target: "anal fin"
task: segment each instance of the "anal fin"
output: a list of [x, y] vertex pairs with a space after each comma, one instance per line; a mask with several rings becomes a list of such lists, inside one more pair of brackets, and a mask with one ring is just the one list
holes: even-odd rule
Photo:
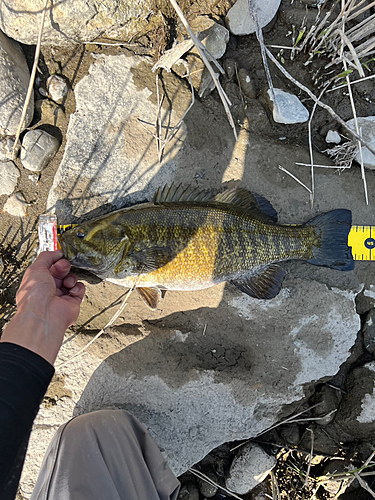
[[156, 310], [161, 299], [162, 294], [160, 289], [156, 287], [138, 287], [137, 290], [142, 298], [143, 300], [150, 309], [155, 310]]
[[285, 270], [276, 264], [271, 264], [270, 266], [264, 267], [256, 274], [250, 276], [246, 276], [240, 279], [232, 280], [230, 281], [243, 292], [254, 298], [263, 299], [272, 299], [278, 294], [281, 288], [282, 282], [286, 274]]

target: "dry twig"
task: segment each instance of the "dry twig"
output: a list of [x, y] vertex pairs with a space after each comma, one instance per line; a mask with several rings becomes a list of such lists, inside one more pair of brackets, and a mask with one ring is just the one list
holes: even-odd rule
[[308, 482], [310, 473], [311, 465], [313, 457], [314, 441], [314, 435], [313, 431], [309, 428], [305, 429], [308, 430], [311, 434], [311, 448], [309, 456], [309, 460], [307, 470], [305, 479], [304, 483], [304, 487], [306, 487]]
[[280, 64], [270, 51], [266, 48], [267, 55], [284, 75], [298, 87], [309, 95], [309, 97], [321, 107], [329, 112], [330, 115], [344, 128], [353, 136], [360, 141], [362, 145], [366, 147], [371, 153], [375, 155], [375, 150], [367, 142], [345, 123], [343, 119], [328, 105], [322, 102], [305, 86], [299, 82], [293, 77], [289, 74], [287, 70]]
[[224, 491], [226, 494], [235, 498], [238, 500], [243, 500], [243, 499], [234, 493], [212, 480], [202, 472], [192, 468], [189, 469], [189, 472], [211, 485], [215, 486], [220, 489]]
[[313, 193], [311, 189], [309, 188], [300, 180], [285, 168], [280, 165], [279, 164], [279, 169], [286, 173], [302, 186], [310, 193], [310, 199], [312, 199]]
[[[186, 29], [189, 35], [197, 49], [213, 80], [217, 89], [227, 115], [228, 119], [233, 131], [236, 141], [238, 137], [234, 121], [230, 111], [229, 107], [231, 103], [229, 99], [223, 89], [221, 85], [219, 80], [219, 76], [213, 69], [211, 65], [206, 56], [207, 50], [199, 39], [195, 35], [188, 23], [182, 11], [176, 1], [177, 0], [170, 0], [170, 2], [176, 11], [179, 17]], [[217, 67], [223, 71], [220, 65], [216, 61], [212, 56], [212, 59], [215, 63]]]
[[17, 148], [18, 143], [21, 132], [25, 119], [27, 111], [28, 106], [32, 95], [36, 72], [40, 53], [42, 36], [45, 18], [47, 7], [49, 0], [46, 0], [42, 14], [41, 23], [40, 25], [38, 38], [35, 52], [34, 61], [30, 78], [27, 92], [18, 129], [15, 138], [15, 142], [13, 147], [12, 156], [13, 161], [16, 158], [18, 149]]
[[137, 280], [132, 288], [128, 291], [118, 310], [113, 316], [103, 329], [90, 341], [81, 349], [70, 358], [66, 361], [56, 366], [56, 368], [61, 368], [65, 366], [74, 360], [83, 355], [88, 347], [92, 344], [115, 322], [120, 315], [124, 309], [127, 303], [129, 297], [136, 286]]
[[256, 28], [256, 34], [258, 41], [260, 45], [262, 58], [265, 71], [270, 91], [271, 91], [271, 98], [274, 104], [275, 109], [277, 110], [277, 103], [271, 76], [267, 61], [266, 54], [266, 48], [264, 42], [262, 31], [259, 25], [256, 11], [253, 5], [253, 0], [248, 0], [249, 12], [254, 24]]

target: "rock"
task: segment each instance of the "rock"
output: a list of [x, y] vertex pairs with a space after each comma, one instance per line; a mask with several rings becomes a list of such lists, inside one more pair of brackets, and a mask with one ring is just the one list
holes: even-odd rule
[[12, 161], [7, 161], [5, 162], [0, 162], [0, 177], [1, 181], [0, 186], [0, 196], [5, 194], [7, 195], [12, 194], [17, 185], [20, 174], [20, 170], [16, 167]]
[[308, 121], [309, 117], [309, 112], [296, 96], [280, 89], [275, 88], [274, 90], [277, 107], [274, 106], [271, 91], [269, 88], [267, 94], [268, 96], [267, 103], [272, 113], [274, 121], [278, 123], [289, 124], [302, 123]]
[[364, 346], [367, 351], [374, 355], [375, 353], [375, 310], [373, 307], [367, 314], [362, 328], [363, 334]]
[[[215, 84], [207, 68], [204, 68], [201, 78], [198, 94], [200, 98], [204, 97], [210, 94], [215, 88]], [[214, 68], [213, 68], [216, 75], [219, 75], [219, 71]]]
[[[336, 432], [333, 432], [333, 436], [330, 435], [331, 429], [330, 425], [326, 429], [319, 426], [309, 425], [309, 428], [313, 430], [314, 436], [314, 454], [318, 455], [318, 462], [320, 462], [320, 455], [329, 455], [333, 456], [339, 452], [342, 447], [340, 443], [343, 439], [342, 436], [337, 436]], [[298, 446], [299, 449], [303, 450], [307, 453], [310, 453], [311, 449], [311, 439], [312, 435], [310, 431], [306, 430], [304, 433]]]
[[[375, 285], [370, 283], [366, 286], [364, 286], [363, 290], [357, 295], [356, 300], [356, 309], [358, 314], [361, 315], [368, 312], [375, 307]], [[371, 278], [370, 276], [370, 281], [372, 281]]]
[[[67, 0], [60, 4], [55, 4], [47, 9], [43, 31], [42, 44], [63, 47], [70, 46], [94, 40], [103, 37], [121, 41], [129, 39], [141, 32], [146, 33], [164, 22], [156, 17], [161, 17], [158, 12], [152, 12], [153, 4], [152, 0], [98, 3], [94, 0]], [[36, 45], [38, 37], [40, 22], [44, 5], [44, 0], [14, 0], [10, 2], [0, 2], [0, 28], [9, 36], [25, 44]]]
[[49, 77], [47, 81], [47, 88], [51, 99], [57, 103], [61, 103], [66, 96], [68, 92], [68, 87], [65, 79], [60, 76], [55, 74]]
[[[192, 29], [197, 36], [199, 32], [199, 38], [215, 59], [219, 59], [224, 55], [229, 37], [229, 31], [223, 26], [214, 21], [207, 16], [200, 16], [190, 22]], [[186, 56], [194, 88], [198, 91], [199, 96], [207, 95], [216, 87], [207, 69], [196, 48], [194, 46]], [[181, 65], [174, 65], [172, 68], [179, 67], [178, 72], [182, 77], [186, 72], [186, 68], [181, 68]], [[214, 64], [212, 64], [214, 70], [218, 75], [219, 71]]]
[[21, 192], [17, 192], [11, 195], [3, 207], [3, 211], [11, 215], [23, 217], [27, 214], [27, 207], [28, 205], [22, 193]]
[[[218, 490], [218, 487], [202, 479], [198, 479], [198, 482], [199, 490], [202, 496], [206, 498], [211, 498], [215, 496]], [[205, 474], [207, 477], [217, 484], [218, 484], [218, 479], [214, 473], [213, 472], [209, 472]]]
[[349, 373], [346, 382], [346, 387], [347, 393], [343, 397], [339, 410], [336, 415], [335, 420], [336, 425], [344, 432], [356, 439], [372, 440], [375, 436], [375, 362], [373, 361], [361, 367], [356, 368]]
[[300, 428], [299, 428], [298, 424], [288, 424], [279, 428], [279, 434], [280, 436], [288, 447], [290, 447], [297, 446], [300, 440], [301, 436]]
[[[201, 103], [196, 103], [182, 126], [174, 139], [164, 149], [163, 160], [160, 165], [152, 135], [140, 124], [139, 119], [144, 123], [154, 123], [157, 110], [154, 76], [146, 59], [123, 56], [100, 58], [91, 66], [89, 75], [81, 80], [75, 87], [76, 113], [71, 115], [64, 156], [56, 175], [48, 200], [48, 207], [56, 206], [60, 221], [78, 217], [105, 204], [118, 207], [141, 200], [151, 199], [159, 186], [171, 180], [174, 176], [181, 181], [187, 176], [190, 180], [201, 174], [201, 149], [205, 147], [205, 158], [217, 162], [217, 155], [221, 154], [229, 160], [232, 146], [230, 134], [218, 134], [216, 129], [201, 120], [206, 113]], [[191, 90], [185, 83], [171, 73], [162, 76], [167, 97], [162, 111], [163, 131], [175, 125], [191, 103]], [[196, 146], [185, 151], [176, 146], [189, 135], [188, 143]], [[174, 103], [171, 116], [167, 102]], [[216, 117], [212, 115], [208, 118], [214, 125]], [[73, 189], [69, 201], [66, 194]], [[71, 200], [77, 196], [77, 201], [71, 205]], [[114, 169], [109, 175], [108, 168]], [[80, 171], [79, 180], [75, 177]]]
[[199, 34], [200, 39], [212, 56], [216, 59], [220, 59], [225, 53], [227, 44], [229, 40], [229, 31], [223, 26], [214, 21], [207, 16], [199, 16], [190, 22], [190, 26], [195, 34]]
[[177, 500], [199, 500], [199, 492], [197, 487], [191, 482], [187, 482], [186, 484], [181, 487]]
[[270, 120], [269, 119], [266, 111], [262, 105], [258, 100], [252, 99], [247, 101], [246, 106], [245, 112], [247, 120], [244, 125], [248, 130], [254, 134], [260, 134], [269, 135], [271, 130]]
[[[144, 421], [174, 471], [178, 476], [224, 442], [254, 437], [277, 422], [284, 407], [311, 394], [318, 380], [324, 381], [332, 378], [349, 356], [360, 326], [360, 319], [355, 310], [354, 298], [361, 288], [357, 275], [362, 266], [347, 274], [301, 262], [283, 263], [288, 271], [281, 294], [271, 301], [260, 301], [246, 296], [229, 284], [194, 292], [168, 292], [157, 311], [148, 310], [134, 291], [129, 298], [126, 308], [113, 327], [90, 346], [86, 355], [64, 366], [66, 391], [74, 395], [57, 401], [53, 407], [42, 406], [32, 433], [22, 483], [24, 489], [31, 490], [45, 450], [56, 428], [74, 415], [105, 407], [125, 408]], [[294, 162], [308, 162], [309, 154], [300, 146], [294, 147], [240, 130], [242, 150], [238, 149], [222, 109], [197, 101], [187, 115], [176, 136], [167, 144], [160, 164], [153, 137], [140, 124], [138, 118], [153, 130], [157, 109], [154, 75], [145, 59], [118, 55], [98, 58], [87, 75], [74, 87], [78, 110], [71, 116], [64, 155], [55, 177], [48, 201], [62, 223], [91, 218], [113, 209], [151, 199], [159, 186], [173, 182], [217, 190], [225, 183], [241, 178], [241, 186], [267, 196], [278, 211], [280, 223], [302, 224], [317, 213], [344, 206], [353, 210], [353, 219], [372, 224], [373, 208], [365, 206], [359, 169], [353, 169], [340, 176], [330, 171], [316, 170], [316, 209], [310, 210], [308, 194], [277, 167], [284, 164], [308, 183], [310, 174], [293, 168]], [[64, 343], [56, 364], [64, 363], [75, 353], [112, 317], [125, 290], [84, 274], [90, 281], [77, 325], [86, 324], [82, 332]], [[163, 90], [166, 94], [162, 111], [163, 124], [172, 127], [178, 122], [191, 102], [190, 89], [173, 74], [163, 75]], [[315, 162], [323, 164], [323, 157], [316, 152]], [[173, 111], [166, 105], [171, 102]]]
[[[248, 5], [248, 0], [238, 0], [229, 11], [226, 17], [226, 24], [229, 30], [235, 35], [245, 35], [255, 33], [256, 30], [255, 25], [250, 17]], [[276, 14], [282, 0], [253, 0], [255, 7], [259, 25], [262, 28], [266, 26], [273, 19]]]
[[[1, 138], [0, 139], [0, 161], [4, 161], [5, 162], [11, 159], [12, 158], [14, 143], [15, 145], [15, 141], [13, 137], [6, 136]], [[17, 154], [19, 150], [19, 144], [17, 148]]]
[[332, 144], [331, 143], [335, 144], [339, 144], [341, 141], [341, 137], [339, 133], [335, 130], [329, 130], [327, 133], [325, 140], [328, 144]]
[[275, 465], [276, 463], [276, 459], [268, 455], [261, 447], [251, 442], [250, 444], [244, 445], [234, 459], [230, 468], [229, 474], [226, 480], [226, 486], [229, 490], [239, 494], [246, 494], [254, 488], [265, 479]]
[[231, 80], [232, 80], [235, 74], [236, 67], [236, 63], [234, 59], [230, 58], [225, 58], [222, 64], [222, 65], [228, 79]]
[[30, 174], [29, 176], [28, 174], [28, 179], [34, 184], [36, 185], [38, 183], [40, 176], [40, 174]]
[[340, 403], [342, 394], [341, 391], [335, 389], [327, 385], [323, 385], [319, 390], [317, 390], [311, 399], [311, 404], [314, 405], [319, 404], [312, 411], [313, 416], [317, 418], [316, 423], [324, 426], [331, 422], [334, 418]]
[[[0, 31], [0, 135], [15, 135], [19, 126], [23, 107], [27, 92], [30, 76], [26, 60], [19, 44], [15, 41], [11, 40]], [[22, 129], [23, 130], [29, 125], [33, 117], [34, 98], [32, 94]]]
[[60, 145], [59, 141], [54, 137], [43, 130], [39, 129], [35, 129], [26, 133], [23, 139], [21, 153], [21, 162], [26, 169], [36, 172], [40, 172], [45, 168], [56, 153]]
[[238, 70], [238, 78], [240, 87], [244, 95], [250, 99], [255, 99], [256, 97], [256, 89], [253, 78], [251, 77], [250, 76], [246, 69], [242, 68]]
[[[375, 148], [375, 116], [370, 116], [366, 117], [359, 117], [357, 118], [359, 130], [362, 130], [362, 136], [374, 150]], [[372, 170], [375, 170], [375, 157], [366, 147], [362, 147], [362, 151], [364, 166]], [[355, 130], [355, 125], [354, 118], [346, 122], [346, 123], [351, 129]], [[359, 163], [361, 162], [360, 154], [359, 149], [354, 159]]]
[[41, 119], [44, 124], [49, 124], [60, 128], [66, 124], [67, 118], [63, 110], [60, 106], [53, 102], [46, 99], [42, 100], [36, 101], [36, 108], [41, 114]]

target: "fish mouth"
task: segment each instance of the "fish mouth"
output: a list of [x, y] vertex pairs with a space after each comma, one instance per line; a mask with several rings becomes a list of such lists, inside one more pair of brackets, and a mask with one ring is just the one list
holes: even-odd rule
[[78, 253], [76, 249], [69, 244], [60, 236], [58, 238], [58, 242], [63, 252], [63, 258], [64, 258], [71, 262], [77, 257]]
[[58, 246], [60, 247], [63, 252], [63, 258], [67, 258], [67, 252], [66, 245], [62, 238], [59, 235], [58, 237]]

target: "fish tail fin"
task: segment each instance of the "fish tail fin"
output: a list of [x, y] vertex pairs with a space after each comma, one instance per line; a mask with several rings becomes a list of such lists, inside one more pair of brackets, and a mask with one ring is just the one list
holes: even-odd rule
[[304, 225], [313, 226], [316, 231], [316, 238], [313, 243], [313, 258], [307, 261], [315, 265], [326, 266], [336, 270], [348, 271], [354, 269], [354, 264], [351, 249], [348, 245], [348, 237], [352, 223], [352, 215], [350, 210], [342, 209], [338, 209], [316, 216]]

